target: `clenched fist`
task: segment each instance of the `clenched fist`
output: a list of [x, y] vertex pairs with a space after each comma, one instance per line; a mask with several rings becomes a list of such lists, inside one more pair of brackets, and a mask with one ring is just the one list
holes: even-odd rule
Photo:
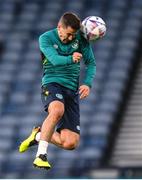
[[76, 63], [80, 62], [81, 58], [82, 58], [82, 54], [78, 52], [74, 52], [73, 55], [73, 61]]

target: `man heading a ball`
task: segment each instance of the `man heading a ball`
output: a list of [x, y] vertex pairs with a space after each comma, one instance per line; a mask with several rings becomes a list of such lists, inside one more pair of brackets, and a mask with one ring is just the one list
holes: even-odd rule
[[[41, 127], [42, 128], [34, 128], [30, 136], [26, 140], [22, 142], [19, 148], [19, 151], [22, 152], [26, 151], [29, 147], [33, 145], [38, 144], [38, 148], [37, 152], [36, 157], [33, 163], [36, 167], [48, 169], [51, 167], [47, 159], [47, 151], [49, 143], [52, 143], [64, 149], [72, 150], [78, 146], [80, 135], [80, 123], [79, 100], [79, 94], [81, 99], [85, 98], [89, 95], [90, 91], [96, 71], [96, 67], [95, 60], [92, 49], [89, 42], [82, 36], [80, 30], [81, 24], [80, 20], [76, 14], [71, 13], [67, 12], [60, 18], [57, 28], [46, 32], [39, 37], [39, 45], [42, 57], [43, 70], [42, 85], [42, 98], [44, 109], [48, 114]], [[86, 66], [86, 72], [84, 80], [81, 85], [79, 85], [80, 67], [80, 62], [82, 58], [84, 63]]]

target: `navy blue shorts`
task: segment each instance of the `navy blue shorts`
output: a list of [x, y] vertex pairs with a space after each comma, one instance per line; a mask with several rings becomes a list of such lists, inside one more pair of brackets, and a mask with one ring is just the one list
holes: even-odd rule
[[62, 117], [57, 125], [56, 129], [59, 133], [62, 129], [68, 129], [79, 134], [80, 134], [80, 117], [79, 100], [79, 96], [78, 91], [74, 91], [63, 86], [57, 83], [50, 83], [45, 86], [42, 86], [42, 91], [41, 95], [43, 104], [44, 105], [44, 109], [47, 113], [49, 104], [54, 101], [57, 100], [63, 103], [65, 108], [65, 111], [63, 117]]

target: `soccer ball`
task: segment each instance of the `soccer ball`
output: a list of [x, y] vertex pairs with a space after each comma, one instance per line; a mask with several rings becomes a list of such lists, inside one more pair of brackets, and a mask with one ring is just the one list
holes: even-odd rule
[[85, 38], [86, 39], [89, 41], [95, 41], [102, 38], [106, 33], [106, 25], [102, 18], [101, 18], [97, 16], [90, 16], [86, 18], [82, 21], [82, 24], [81, 31], [83, 35]]

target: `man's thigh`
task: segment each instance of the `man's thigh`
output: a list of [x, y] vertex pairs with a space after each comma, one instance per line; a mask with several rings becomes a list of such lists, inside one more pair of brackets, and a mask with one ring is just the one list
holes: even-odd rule
[[79, 134], [80, 134], [80, 116], [79, 103], [78, 94], [77, 94], [74, 92], [67, 90], [67, 92], [65, 94], [65, 111], [63, 116], [59, 122], [57, 126], [57, 129], [55, 129], [59, 132], [63, 129], [67, 129], [71, 131], [72, 132]]

